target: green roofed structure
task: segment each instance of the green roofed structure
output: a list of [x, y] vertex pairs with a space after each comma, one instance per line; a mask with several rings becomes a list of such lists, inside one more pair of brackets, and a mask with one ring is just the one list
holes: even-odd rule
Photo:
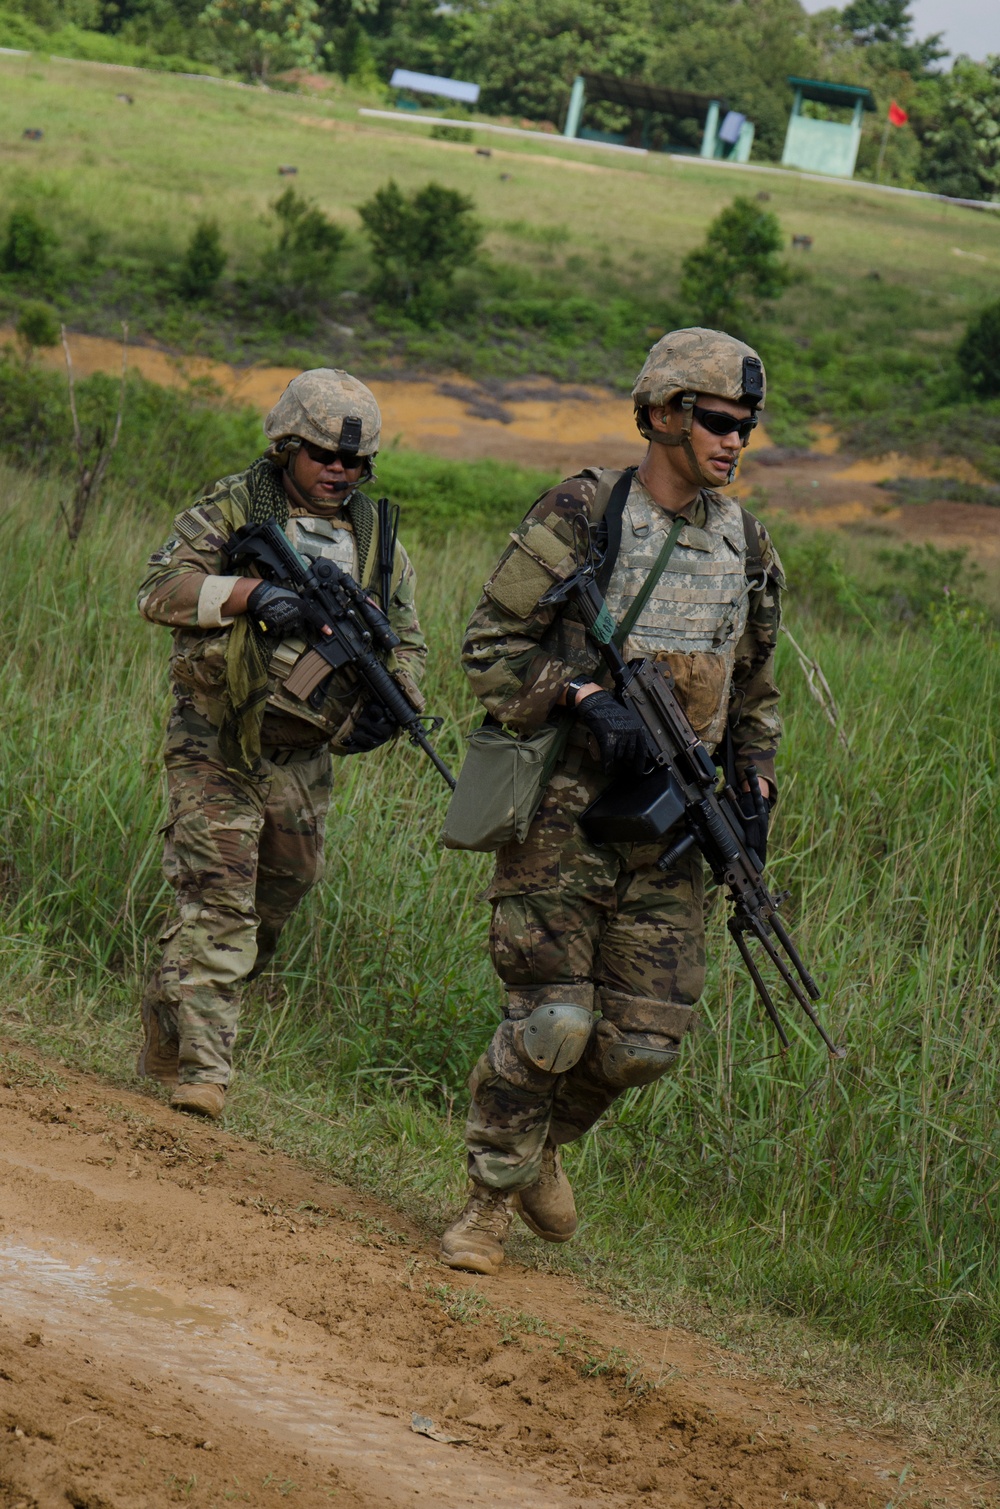
[[[781, 162], [785, 166], [842, 178], [853, 178], [861, 137], [862, 112], [876, 110], [875, 101], [871, 91], [864, 87], [789, 76], [788, 81], [795, 91], [794, 103], [788, 124]], [[803, 114], [803, 103], [807, 101], [852, 114], [850, 120], [825, 119]]]
[[[743, 115], [727, 109], [723, 97], [686, 90], [657, 86], [608, 74], [587, 72], [576, 77], [573, 84], [563, 133], [564, 137], [597, 141], [612, 145], [648, 149], [667, 141], [670, 123], [682, 120], [703, 122], [700, 149], [686, 149], [699, 156], [745, 162], [749, 159], [755, 128]], [[632, 129], [629, 133], [592, 129], [581, 124], [587, 100], [611, 102], [628, 110], [632, 116]]]

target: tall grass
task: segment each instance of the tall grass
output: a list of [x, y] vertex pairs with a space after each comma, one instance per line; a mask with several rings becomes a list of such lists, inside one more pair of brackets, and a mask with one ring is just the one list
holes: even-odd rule
[[[991, 1367], [1000, 1336], [998, 1050], [997, 636], [979, 617], [941, 607], [925, 622], [858, 616], [817, 591], [792, 599], [792, 623], [836, 689], [852, 751], [848, 757], [810, 697], [792, 656], [781, 653], [788, 731], [773, 863], [774, 883], [791, 888], [794, 932], [826, 988], [830, 1027], [849, 1049], [845, 1062], [831, 1065], [813, 1034], [788, 1012], [793, 1051], [782, 1060], [725, 942], [721, 906], [711, 918], [711, 967], [701, 1030], [687, 1041], [679, 1071], [644, 1094], [632, 1094], [570, 1157], [586, 1221], [583, 1250], [648, 1297], [688, 1289], [815, 1320], [889, 1354]], [[121, 502], [100, 514], [72, 554], [60, 536], [55, 487], [8, 469], [0, 473], [0, 631], [4, 661], [0, 730], [1, 990], [10, 1018], [62, 1020], [68, 1042], [81, 1021], [104, 1023], [113, 1040], [134, 1006], [167, 899], [159, 876], [157, 828], [163, 817], [157, 747], [167, 706], [166, 635], [138, 621], [131, 599], [145, 556], [167, 527]], [[361, 1177], [434, 1193], [457, 1191], [461, 1177], [457, 1138], [465, 1075], [490, 1033], [499, 997], [486, 958], [485, 860], [443, 852], [436, 841], [447, 792], [419, 753], [403, 746], [339, 764], [325, 879], [289, 927], [276, 972], [251, 993], [239, 1059], [277, 1093], [341, 1124], [336, 1156]], [[419, 506], [409, 521], [430, 643], [429, 706], [446, 717], [440, 746], [451, 761], [476, 714], [454, 660], [463, 624], [503, 533], [493, 529], [420, 532]], [[816, 560], [777, 530], [792, 562]]]

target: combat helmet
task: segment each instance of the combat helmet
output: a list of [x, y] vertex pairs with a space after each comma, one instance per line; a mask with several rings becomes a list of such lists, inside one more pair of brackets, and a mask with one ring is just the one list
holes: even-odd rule
[[364, 383], [341, 369], [317, 368], [302, 372], [291, 381], [264, 420], [264, 431], [270, 443], [269, 454], [279, 462], [303, 440], [331, 449], [352, 452], [369, 463], [378, 451], [381, 432], [381, 414], [375, 397]]
[[[750, 406], [754, 424], [766, 400], [766, 377], [760, 357], [753, 348], [722, 331], [692, 326], [666, 334], [651, 349], [632, 390], [637, 428], [646, 439], [666, 445], [681, 445], [696, 475], [710, 487], [719, 483], [701, 472], [690, 439], [694, 405], [699, 393], [714, 395]], [[653, 430], [648, 409], [668, 405], [680, 395], [683, 419], [681, 433], [672, 435]], [[728, 481], [735, 475], [735, 461]]]

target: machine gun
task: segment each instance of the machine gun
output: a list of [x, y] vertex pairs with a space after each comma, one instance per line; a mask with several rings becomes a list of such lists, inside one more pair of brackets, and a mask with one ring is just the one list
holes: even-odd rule
[[384, 614], [369, 598], [353, 578], [332, 561], [322, 557], [309, 561], [300, 556], [274, 518], [261, 523], [250, 523], [236, 530], [222, 550], [230, 566], [253, 566], [264, 579], [296, 592], [301, 600], [303, 615], [311, 630], [311, 649], [299, 659], [285, 683], [287, 692], [317, 709], [323, 704], [331, 674], [345, 669], [353, 673], [367, 693], [428, 757], [452, 790], [456, 782], [451, 772], [431, 745], [428, 735], [440, 728], [443, 719], [422, 715], [375, 653], [377, 649], [387, 655], [401, 643]]
[[[615, 783], [586, 809], [578, 821], [593, 843], [654, 843], [673, 838], [657, 862], [658, 869], [667, 870], [695, 845], [703, 853], [716, 883], [727, 887], [733, 910], [727, 926], [785, 1051], [790, 1045], [776, 1007], [747, 941], [755, 938], [835, 1059], [846, 1057], [846, 1051], [833, 1043], [811, 1005], [821, 997], [778, 913], [789, 893], [773, 896], [765, 883], [762, 863], [748, 842], [744, 815], [736, 793], [727, 782], [719, 790], [720, 774], [675, 695], [673, 676], [645, 658], [626, 662], [614, 641], [615, 624], [595, 579], [596, 563], [588, 524], [579, 520], [588, 537], [583, 552], [578, 545], [576, 570], [541, 597], [542, 607], [573, 602], [614, 679], [615, 696], [636, 713], [644, 724], [650, 753], [650, 769], [631, 784]], [[764, 805], [755, 768], [748, 765], [746, 775], [759, 817]]]

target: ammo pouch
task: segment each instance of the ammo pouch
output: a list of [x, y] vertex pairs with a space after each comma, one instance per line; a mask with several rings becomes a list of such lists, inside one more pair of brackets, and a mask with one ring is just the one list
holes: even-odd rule
[[573, 721], [568, 717], [558, 724], [547, 723], [530, 735], [518, 737], [489, 718], [468, 737], [468, 749], [447, 812], [441, 839], [446, 848], [485, 852], [493, 851], [510, 842], [523, 842], [544, 796], [547, 783], [566, 743]]

